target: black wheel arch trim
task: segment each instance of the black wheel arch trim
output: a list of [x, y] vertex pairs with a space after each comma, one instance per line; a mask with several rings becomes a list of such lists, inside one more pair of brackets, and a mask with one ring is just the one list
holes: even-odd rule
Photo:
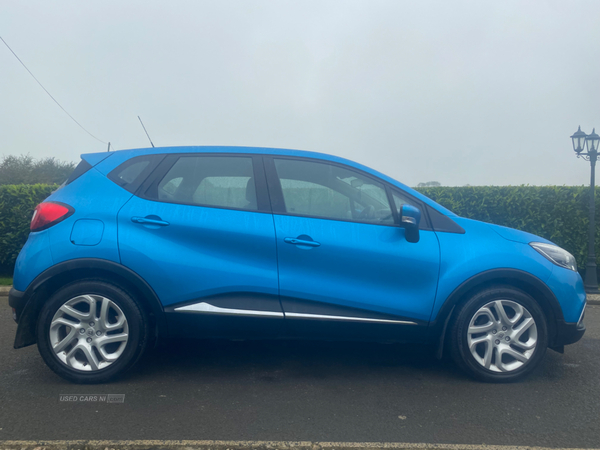
[[[36, 340], [35, 332], [37, 320], [41, 306], [46, 298], [44, 298], [45, 290], [57, 276], [66, 276], [70, 273], [96, 271], [112, 274], [125, 280], [142, 296], [154, 317], [154, 324], [156, 337], [168, 335], [167, 324], [164, 313], [164, 308], [155, 292], [142, 277], [135, 272], [119, 263], [107, 260], [94, 258], [81, 258], [61, 262], [49, 268], [37, 276], [29, 285], [22, 295], [17, 295], [20, 291], [11, 292], [11, 306], [17, 308], [18, 325], [14, 345], [15, 349], [35, 344]], [[96, 276], [102, 278], [101, 274]]]
[[431, 338], [437, 343], [437, 354], [441, 357], [448, 322], [456, 307], [468, 294], [483, 288], [487, 285], [500, 284], [511, 286], [524, 291], [537, 301], [548, 318], [549, 346], [556, 345], [557, 340], [560, 339], [559, 332], [560, 323], [564, 323], [564, 317], [559, 303], [555, 295], [545, 283], [535, 276], [522, 270], [507, 268], [500, 268], [486, 271], [475, 275], [462, 283], [447, 297], [437, 314], [436, 318], [431, 321], [429, 325]]

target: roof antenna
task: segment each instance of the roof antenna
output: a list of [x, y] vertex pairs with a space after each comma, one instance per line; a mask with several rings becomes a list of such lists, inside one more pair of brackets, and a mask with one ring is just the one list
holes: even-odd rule
[[155, 147], [145, 127], [139, 115], [138, 118], [148, 138], [153, 148]]
[[108, 143], [108, 147], [107, 152], [110, 152], [111, 143], [109, 141]]

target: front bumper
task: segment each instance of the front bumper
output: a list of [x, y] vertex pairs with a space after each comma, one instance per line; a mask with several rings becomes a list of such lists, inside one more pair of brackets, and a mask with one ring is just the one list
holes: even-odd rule
[[584, 308], [579, 319], [577, 323], [568, 323], [561, 320], [557, 321], [557, 331], [555, 341], [555, 346], [562, 346], [572, 344], [578, 342], [583, 336], [586, 330], [586, 328], [583, 322], [584, 317], [585, 313], [585, 305]]

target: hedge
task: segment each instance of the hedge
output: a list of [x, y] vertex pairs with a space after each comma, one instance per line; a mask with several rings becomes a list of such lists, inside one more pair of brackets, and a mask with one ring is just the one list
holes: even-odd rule
[[49, 196], [58, 186], [55, 185], [34, 184], [36, 185], [0, 185], [0, 273], [12, 274], [13, 267], [17, 256], [28, 236], [30, 223], [35, 206]]
[[[523, 230], [545, 238], [564, 248], [575, 256], [580, 269], [584, 268], [587, 260], [589, 213], [589, 187], [581, 186], [478, 186], [476, 187], [433, 187], [417, 188], [417, 190], [460, 216]], [[600, 212], [600, 188], [595, 192], [596, 211]], [[596, 255], [600, 256], [598, 239], [596, 239]], [[596, 223], [596, 231], [600, 222], [598, 217]]]
[[[577, 187], [563, 186], [479, 186], [475, 187], [424, 187], [417, 190], [459, 215], [465, 217], [506, 226], [530, 232], [550, 240], [574, 254], [581, 269], [585, 267], [587, 251], [589, 188], [582, 186]], [[35, 206], [46, 198], [58, 186], [37, 184], [35, 185], [10, 185], [0, 186], [0, 272], [11, 273], [17, 256], [28, 235], [31, 216]], [[596, 193], [596, 208], [600, 213], [600, 187]], [[600, 255], [600, 243], [596, 239], [596, 255]], [[600, 218], [596, 221], [600, 226]]]

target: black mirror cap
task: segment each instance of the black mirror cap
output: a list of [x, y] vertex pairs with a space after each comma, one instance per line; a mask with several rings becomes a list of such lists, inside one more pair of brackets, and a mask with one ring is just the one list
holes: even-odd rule
[[420, 233], [418, 228], [414, 228], [410, 227], [412, 228], [405, 228], [405, 235], [406, 241], [411, 243], [415, 243], [419, 242], [420, 238]]
[[420, 238], [419, 227], [420, 222], [421, 218], [421, 211], [417, 207], [410, 205], [404, 204], [406, 205], [402, 205], [400, 212], [400, 226], [405, 229], [405, 236], [407, 241], [413, 243], [418, 242]]

